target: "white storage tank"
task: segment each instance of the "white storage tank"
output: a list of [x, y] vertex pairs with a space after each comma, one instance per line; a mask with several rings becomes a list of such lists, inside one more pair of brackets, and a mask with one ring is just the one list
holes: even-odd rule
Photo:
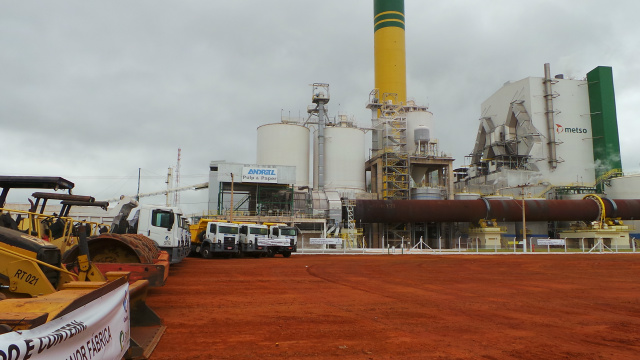
[[[324, 168], [324, 185], [325, 189], [341, 190], [365, 190], [365, 134], [363, 130], [354, 127], [328, 126], [324, 130], [325, 136], [324, 157], [325, 161]], [[317, 130], [314, 137], [314, 188], [318, 189], [318, 172], [319, 168], [318, 157]]]
[[[416, 149], [415, 135], [417, 129], [428, 129], [429, 133], [428, 135], [431, 139], [435, 138], [433, 123], [433, 114], [429, 111], [422, 108], [418, 108], [414, 110], [406, 112], [407, 136], [406, 142], [407, 146], [407, 150], [410, 154], [415, 153]], [[420, 135], [421, 130], [417, 131]]]
[[296, 167], [296, 186], [309, 186], [309, 156], [310, 152], [309, 129], [301, 125], [280, 123], [262, 125], [257, 128], [257, 165], [287, 165]]

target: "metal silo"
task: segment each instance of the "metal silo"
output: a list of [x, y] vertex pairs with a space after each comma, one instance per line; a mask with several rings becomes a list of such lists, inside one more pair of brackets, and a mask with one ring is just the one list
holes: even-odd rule
[[296, 186], [309, 186], [309, 129], [301, 125], [281, 123], [263, 125], [257, 128], [257, 165], [283, 165], [296, 166]]
[[406, 111], [407, 137], [407, 151], [412, 154], [416, 152], [415, 131], [420, 132], [420, 129], [428, 129], [431, 140], [435, 138], [433, 123], [433, 114], [423, 107], [407, 108], [414, 111]]
[[[338, 190], [365, 190], [365, 135], [364, 131], [354, 127], [332, 126], [325, 127], [325, 146], [324, 185], [325, 189]], [[314, 141], [314, 189], [318, 181], [318, 164], [317, 141]]]
[[443, 200], [442, 191], [440, 188], [428, 187], [422, 187], [418, 188], [411, 188], [411, 200]]

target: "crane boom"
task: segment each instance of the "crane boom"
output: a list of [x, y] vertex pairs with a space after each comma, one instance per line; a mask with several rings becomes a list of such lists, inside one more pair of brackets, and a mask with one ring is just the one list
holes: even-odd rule
[[[189, 190], [198, 190], [205, 189], [209, 187], [209, 182], [192, 185], [175, 188], [171, 189], [167, 189], [159, 191], [139, 194], [139, 198], [145, 197], [162, 195], [166, 195], [172, 193]], [[117, 201], [121, 198], [114, 198], [105, 201]]]

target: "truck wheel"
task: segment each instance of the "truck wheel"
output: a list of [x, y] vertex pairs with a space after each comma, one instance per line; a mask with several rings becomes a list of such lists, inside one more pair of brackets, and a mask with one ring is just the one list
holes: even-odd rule
[[202, 246], [201, 253], [203, 257], [203, 258], [210, 259], [212, 256], [210, 245], [207, 244]]
[[287, 251], [286, 251], [282, 253], [284, 258], [289, 258], [291, 256], [291, 252]]

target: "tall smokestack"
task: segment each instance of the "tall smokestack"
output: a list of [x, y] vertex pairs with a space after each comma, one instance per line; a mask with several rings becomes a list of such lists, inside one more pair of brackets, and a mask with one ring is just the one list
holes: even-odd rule
[[382, 100], [385, 101], [391, 99], [383, 97], [385, 93], [398, 95], [396, 103], [406, 104], [406, 71], [405, 48], [405, 33], [404, 0], [374, 0], [374, 46], [375, 68], [375, 86], [378, 90]]

